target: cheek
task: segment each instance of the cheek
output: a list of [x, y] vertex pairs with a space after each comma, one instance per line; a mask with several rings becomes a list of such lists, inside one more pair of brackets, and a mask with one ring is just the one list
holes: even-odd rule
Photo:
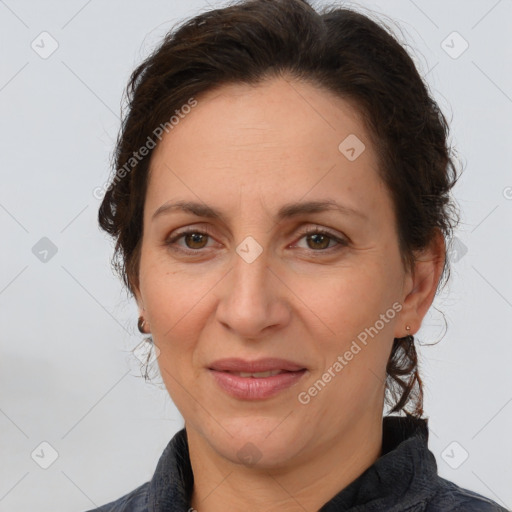
[[[316, 278], [316, 286], [309, 288], [308, 306], [323, 320], [314, 334], [317, 341], [316, 352], [322, 362], [314, 381], [319, 378], [333, 380], [321, 401], [316, 402], [321, 409], [333, 401], [351, 410], [378, 398], [382, 392], [386, 376], [385, 370], [392, 343], [398, 296], [396, 281], [396, 268], [389, 267], [386, 272], [378, 262], [366, 262], [366, 264]], [[314, 315], [308, 314], [313, 322]]]
[[345, 340], [350, 337], [356, 336], [360, 331], [372, 325], [384, 314], [388, 311], [399, 296], [397, 284], [399, 280], [396, 275], [396, 269], [389, 265], [386, 269], [378, 262], [368, 262], [346, 268], [332, 269], [319, 273], [313, 277], [297, 279], [294, 284], [294, 290], [300, 298], [304, 298], [303, 302], [321, 321], [321, 325], [327, 336]]
[[168, 268], [160, 271], [155, 267], [151, 273], [146, 274], [145, 284], [146, 302], [153, 340], [159, 351], [158, 364], [162, 378], [171, 398], [180, 411], [187, 411], [190, 404], [190, 395], [186, 390], [191, 388], [198, 376], [194, 359], [198, 341], [204, 328], [206, 299], [205, 294], [211, 287], [207, 287], [203, 280], [184, 277], [182, 273], [176, 272], [169, 272]]
[[186, 322], [188, 312], [193, 310], [208, 289], [208, 284], [204, 274], [197, 271], [196, 275], [184, 271], [176, 265], [172, 265], [164, 251], [148, 249], [141, 260], [141, 289], [149, 320], [153, 330], [157, 330], [160, 334], [169, 333], [177, 328], [181, 322]]
[[[219, 272], [213, 270], [206, 272], [198, 266], [194, 272], [170, 269], [170, 265], [165, 262], [147, 267], [144, 277], [143, 287], [146, 309], [153, 339], [161, 353], [158, 359], [162, 372], [169, 372], [181, 381], [194, 379], [193, 371], [199, 366], [200, 350], [199, 340], [204, 338], [204, 332], [214, 312], [215, 286], [219, 280]], [[170, 385], [175, 388], [171, 378]]]

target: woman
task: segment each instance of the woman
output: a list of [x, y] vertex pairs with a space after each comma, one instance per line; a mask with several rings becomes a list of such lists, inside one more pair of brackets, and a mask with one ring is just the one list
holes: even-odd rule
[[422, 407], [422, 387], [413, 340], [447, 270], [446, 244], [456, 223], [450, 192], [458, 176], [447, 145], [448, 126], [408, 55], [390, 33], [360, 13], [334, 7], [319, 14], [304, 0], [248, 0], [194, 17], [166, 37], [158, 49], [134, 71], [129, 86], [129, 107], [116, 148], [116, 170], [100, 207], [99, 223], [116, 241], [116, 266], [140, 308], [139, 331], [151, 334], [162, 379], [186, 423], [164, 450], [151, 481], [98, 510], [123, 511], [387, 511], [505, 510], [492, 501], [438, 477], [434, 456], [427, 448], [428, 428]]

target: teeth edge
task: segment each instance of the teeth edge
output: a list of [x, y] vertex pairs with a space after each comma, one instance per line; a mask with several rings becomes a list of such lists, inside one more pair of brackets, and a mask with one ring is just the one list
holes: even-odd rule
[[263, 378], [273, 376], [278, 374], [283, 373], [283, 370], [272, 370], [274, 371], [257, 372], [253, 373], [243, 372], [231, 372], [235, 375], [243, 377]]

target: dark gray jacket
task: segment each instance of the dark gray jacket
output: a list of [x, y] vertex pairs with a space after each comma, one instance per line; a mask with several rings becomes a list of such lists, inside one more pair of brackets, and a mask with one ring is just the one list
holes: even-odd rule
[[[409, 417], [387, 416], [383, 422], [383, 439], [382, 454], [376, 462], [323, 506], [318, 512], [510, 512], [493, 501], [457, 485], [438, 476], [435, 458], [427, 447], [428, 437], [427, 420]], [[161, 456], [152, 479], [121, 498], [90, 512], [194, 512], [189, 503], [193, 484], [193, 474], [190, 463], [186, 432], [183, 428], [171, 440]]]

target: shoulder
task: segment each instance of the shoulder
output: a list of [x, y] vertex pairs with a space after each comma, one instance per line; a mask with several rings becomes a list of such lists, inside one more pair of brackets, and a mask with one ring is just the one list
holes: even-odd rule
[[438, 476], [436, 488], [436, 491], [428, 502], [424, 512], [443, 512], [447, 511], [454, 512], [510, 512], [494, 501], [472, 491], [460, 487], [454, 483]]
[[116, 500], [86, 512], [147, 512], [148, 508], [147, 504], [148, 500], [148, 494], [149, 482], [146, 482], [129, 493]]

